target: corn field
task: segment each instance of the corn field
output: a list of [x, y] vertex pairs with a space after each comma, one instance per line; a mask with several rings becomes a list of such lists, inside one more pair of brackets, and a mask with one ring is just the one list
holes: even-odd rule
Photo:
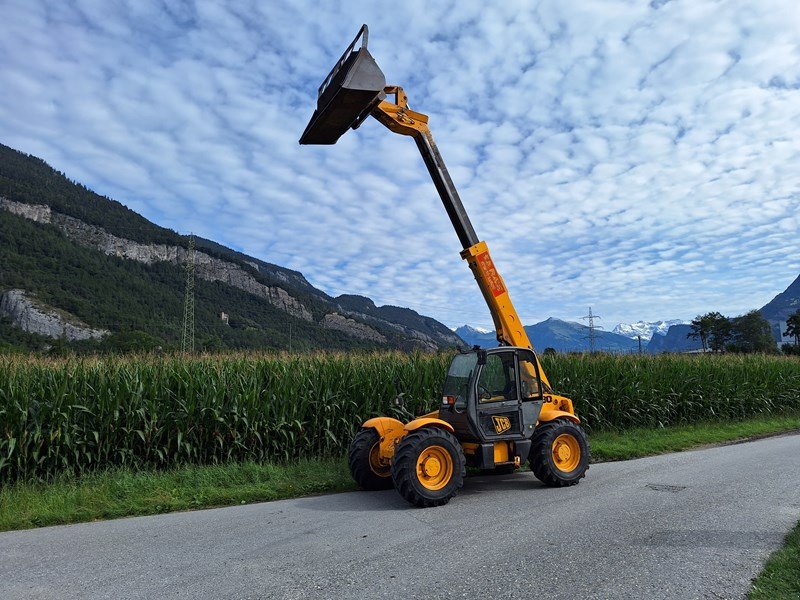
[[[63, 473], [79, 473], [112, 466], [165, 467], [181, 464], [211, 464], [232, 461], [286, 461], [298, 458], [343, 455], [358, 425], [369, 417], [386, 414], [406, 419], [409, 415], [392, 403], [395, 394], [403, 392], [409, 413], [419, 414], [437, 406], [441, 386], [451, 355], [385, 353], [381, 354], [240, 355], [188, 357], [135, 357], [46, 359], [22, 357], [0, 357], [0, 483], [23, 479], [48, 479]], [[588, 430], [642, 426], [664, 426], [706, 420], [734, 420], [762, 414], [800, 413], [800, 360], [788, 358], [759, 356], [558, 356], [543, 357], [544, 366], [557, 390], [573, 398], [578, 413]]]

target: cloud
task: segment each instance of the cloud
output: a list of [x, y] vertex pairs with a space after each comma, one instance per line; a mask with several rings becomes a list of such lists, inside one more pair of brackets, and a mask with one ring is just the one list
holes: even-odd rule
[[382, 303], [406, 305], [451, 324], [490, 325], [490, 319], [414, 143], [370, 121], [332, 147], [300, 147], [296, 142], [313, 110], [316, 88], [363, 21], [370, 23], [370, 48], [391, 82], [405, 86], [413, 107], [430, 115], [432, 130], [479, 235], [488, 242], [522, 316], [529, 323], [552, 315], [575, 320], [591, 306], [608, 322], [690, 317], [711, 309], [733, 314], [763, 305], [797, 276], [800, 155], [799, 13], [789, 0], [754, 3], [705, 1], [541, 3], [407, 2], [401, 16], [371, 3], [146, 2], [110, 3], [86, 0], [58, 3], [13, 0], [5, 4], [0, 31], [0, 134], [4, 143], [36, 155], [95, 190], [119, 200], [161, 225], [207, 237], [301, 272], [328, 293], [363, 293]]

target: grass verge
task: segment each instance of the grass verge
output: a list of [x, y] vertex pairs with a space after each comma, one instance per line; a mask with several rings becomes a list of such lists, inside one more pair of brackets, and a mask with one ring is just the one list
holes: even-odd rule
[[800, 523], [787, 537], [784, 547], [772, 554], [760, 575], [755, 579], [749, 596], [749, 600], [770, 600], [795, 599], [800, 598]]
[[302, 461], [291, 465], [244, 463], [210, 466], [187, 466], [159, 472], [121, 469], [99, 472], [79, 478], [63, 477], [51, 483], [19, 483], [0, 489], [0, 531], [12, 530], [106, 519], [248, 503], [356, 489], [344, 459]]
[[596, 462], [631, 459], [646, 456], [679, 451], [706, 445], [745, 440], [792, 431], [800, 430], [800, 415], [792, 416], [773, 416], [736, 422], [716, 423], [702, 423], [657, 429], [632, 429], [621, 431], [608, 431], [596, 432], [590, 436], [592, 459]]
[[[133, 471], [126, 469], [104, 471], [77, 478], [63, 477], [49, 483], [20, 482], [0, 489], [0, 531], [229, 505], [351, 490], [355, 489], [344, 459], [319, 459], [284, 465], [241, 463], [212, 466], [187, 466], [165, 471]], [[755, 419], [734, 423], [709, 423], [659, 429], [638, 429], [615, 432], [597, 432], [591, 436], [593, 458], [600, 461], [619, 460], [688, 449], [703, 445], [744, 439], [800, 429], [800, 416]]]

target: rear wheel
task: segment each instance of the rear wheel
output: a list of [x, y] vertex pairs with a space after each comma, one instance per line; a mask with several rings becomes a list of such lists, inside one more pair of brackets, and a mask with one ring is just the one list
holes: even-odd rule
[[461, 445], [453, 434], [442, 429], [431, 427], [425, 427], [411, 433], [404, 437], [395, 450], [391, 471], [395, 489], [410, 503], [419, 507], [431, 507], [446, 504], [455, 495], [462, 486], [466, 471], [466, 460]]
[[587, 438], [585, 433], [581, 427], [573, 422], [565, 419], [557, 419], [551, 422], [544, 423], [537, 428], [532, 439], [532, 448], [529, 460], [532, 470], [536, 477], [548, 486], [563, 487], [577, 484], [584, 476], [589, 467], [590, 452]]
[[374, 428], [361, 428], [357, 433], [351, 443], [348, 456], [349, 469], [353, 478], [360, 487], [366, 490], [383, 490], [392, 488], [391, 467], [380, 462], [379, 450], [380, 444], [380, 436]]

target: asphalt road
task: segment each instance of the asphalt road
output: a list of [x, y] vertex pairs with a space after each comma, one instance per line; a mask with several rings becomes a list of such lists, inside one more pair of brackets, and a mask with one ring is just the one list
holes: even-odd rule
[[349, 493], [218, 509], [49, 528], [0, 534], [0, 599], [45, 598], [344, 598], [352, 599], [403, 598], [742, 598], [766, 559], [800, 517], [800, 434], [710, 449], [593, 466], [581, 485], [566, 489], [546, 489], [528, 472], [501, 477], [470, 477], [460, 495], [443, 508], [411, 509], [394, 491]]

